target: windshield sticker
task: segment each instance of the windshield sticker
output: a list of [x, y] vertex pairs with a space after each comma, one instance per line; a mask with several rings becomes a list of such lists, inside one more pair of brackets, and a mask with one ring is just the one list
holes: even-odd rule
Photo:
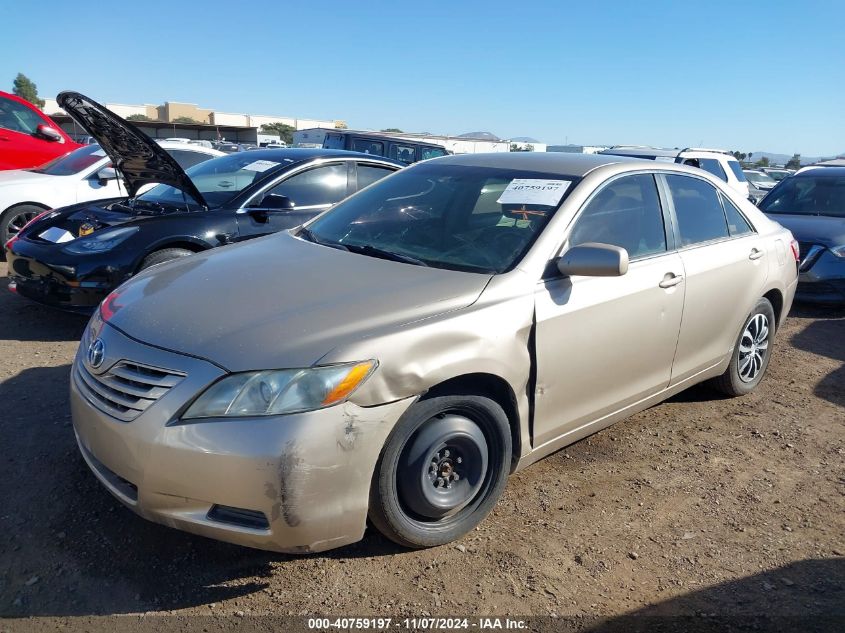
[[39, 237], [50, 242], [57, 243], [62, 243], [71, 241], [75, 239], [75, 236], [71, 233], [58, 227], [52, 227], [40, 233]]
[[521, 179], [513, 179], [496, 202], [500, 204], [525, 204], [549, 206], [555, 206], [559, 203], [572, 181], [566, 180]]
[[241, 168], [242, 170], [246, 170], [258, 172], [263, 172], [267, 170], [280, 164], [280, 163], [272, 161], [266, 160], [257, 160]]

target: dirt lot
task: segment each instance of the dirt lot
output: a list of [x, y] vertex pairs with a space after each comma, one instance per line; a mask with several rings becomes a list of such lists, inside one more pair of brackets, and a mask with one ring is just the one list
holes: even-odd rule
[[[6, 292], [5, 264], [0, 264], [0, 422], [3, 451], [0, 463], [0, 616], [50, 616], [54, 627], [75, 623], [74, 616], [125, 614], [226, 614], [437, 615], [507, 614], [538, 615], [701, 614], [845, 614], [845, 311], [795, 310], [778, 337], [768, 376], [756, 393], [742, 399], [725, 400], [699, 386], [565, 450], [513, 477], [500, 504], [482, 526], [458, 545], [417, 552], [401, 550], [371, 530], [360, 544], [321, 555], [291, 557], [227, 545], [158, 526], [132, 515], [99, 486], [76, 451], [66, 398], [69, 368], [85, 319], [40, 307]], [[16, 620], [0, 620], [0, 630], [15, 626]]]

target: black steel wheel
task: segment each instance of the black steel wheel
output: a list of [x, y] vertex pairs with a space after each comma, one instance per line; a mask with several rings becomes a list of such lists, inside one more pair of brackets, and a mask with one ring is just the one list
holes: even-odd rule
[[502, 408], [490, 398], [475, 396], [443, 396], [420, 401], [411, 407], [399, 421], [385, 444], [374, 475], [370, 501], [370, 520], [385, 536], [404, 546], [417, 548], [435, 546], [453, 541], [472, 529], [491, 511], [504, 488], [510, 467], [512, 449], [509, 422]]

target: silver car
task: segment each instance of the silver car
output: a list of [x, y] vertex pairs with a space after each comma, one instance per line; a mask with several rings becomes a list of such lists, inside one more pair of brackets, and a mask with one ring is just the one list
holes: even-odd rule
[[72, 418], [81, 453], [98, 479], [119, 500], [145, 518], [194, 533], [254, 547], [293, 552], [321, 551], [362, 539], [368, 519], [386, 536], [407, 547], [437, 546], [461, 537], [488, 514], [503, 491], [508, 475], [561, 448], [707, 379], [730, 396], [748, 393], [761, 381], [769, 362], [775, 333], [789, 310], [796, 287], [798, 252], [792, 235], [719, 180], [700, 169], [610, 156], [517, 153], [451, 156], [418, 163], [367, 188], [299, 228], [154, 267], [130, 280], [106, 299], [87, 327], [71, 372]]

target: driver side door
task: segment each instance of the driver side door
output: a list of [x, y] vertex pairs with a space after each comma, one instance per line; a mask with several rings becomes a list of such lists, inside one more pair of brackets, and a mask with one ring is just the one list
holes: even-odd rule
[[[261, 236], [298, 226], [345, 198], [349, 193], [350, 181], [349, 177], [350, 161], [339, 161], [330, 163], [324, 163], [284, 176], [267, 190], [257, 196], [238, 212], [238, 239], [243, 240]], [[267, 208], [262, 206], [262, 200], [266, 195], [286, 196], [293, 205], [290, 209]]]
[[617, 277], [564, 276], [557, 273], [539, 282], [535, 292], [536, 332], [536, 370], [534, 441], [536, 447], [596, 423], [595, 431], [604, 426], [600, 420], [668, 387], [680, 328], [685, 292], [683, 262], [674, 247], [670, 216], [662, 207], [654, 175], [648, 173], [619, 176], [600, 187], [586, 203], [572, 224], [566, 248], [592, 241], [625, 247], [630, 261], [627, 273]]

